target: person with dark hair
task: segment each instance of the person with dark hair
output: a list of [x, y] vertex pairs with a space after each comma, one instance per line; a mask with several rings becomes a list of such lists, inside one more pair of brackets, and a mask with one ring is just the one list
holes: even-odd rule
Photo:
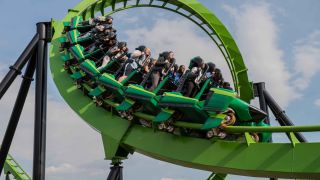
[[159, 57], [157, 61], [155, 62], [152, 74], [151, 75], [152, 84], [150, 88], [147, 90], [152, 91], [158, 86], [161, 76], [165, 76], [168, 75], [175, 63], [174, 54], [172, 51], [166, 51], [160, 54], [159, 53]]
[[233, 89], [230, 84], [229, 82], [223, 82], [222, 88], [230, 90], [234, 90]]
[[190, 71], [187, 78], [186, 85], [186, 91], [184, 95], [188, 97], [192, 97], [194, 93], [196, 87], [197, 87], [195, 82], [202, 76], [202, 70], [207, 66], [205, 65], [207, 64], [203, 63], [203, 59], [201, 57], [197, 56], [198, 57], [193, 58], [190, 63]]
[[175, 74], [173, 82], [175, 85], [178, 85], [179, 82], [181, 77], [185, 74], [186, 69], [185, 65], [180, 65]]
[[212, 76], [213, 83], [213, 87], [218, 87], [222, 86], [223, 81], [223, 77], [220, 69], [216, 68], [214, 74], [213, 78]]
[[211, 78], [214, 74], [216, 67], [217, 66], [213, 63], [211, 62], [209, 62], [207, 63], [208, 69], [205, 76], [207, 77], [205, 78]]
[[140, 67], [146, 71], [147, 71], [147, 67], [150, 62], [151, 50], [145, 46], [142, 45], [137, 48], [136, 48], [134, 52], [131, 53], [130, 57], [127, 62], [125, 66], [124, 74], [117, 80], [120, 82], [127, 78], [129, 74], [139, 67]]
[[127, 56], [128, 52], [127, 43], [125, 42], [118, 42], [117, 45], [109, 49], [104, 57], [102, 61], [102, 64], [98, 69], [104, 68], [110, 61], [112, 59], [117, 60], [121, 62], [125, 62], [128, 58]]
[[179, 66], [176, 64], [174, 64], [171, 68], [168, 74], [168, 76], [172, 79], [174, 79], [178, 70]]
[[[101, 19], [101, 18], [96, 17], [99, 19], [94, 18], [87, 21], [82, 22], [89, 25], [94, 25], [94, 26], [90, 31], [79, 36], [79, 38], [86, 38], [90, 36], [94, 36], [95, 39], [98, 39], [102, 37], [107, 35], [108, 33], [112, 32], [116, 33], [116, 30], [112, 28], [112, 19], [109, 19], [105, 21], [99, 21], [98, 19], [102, 20]], [[92, 21], [91, 24], [88, 22]], [[112, 18], [111, 15], [110, 17]]]
[[112, 17], [109, 15], [105, 16], [98, 16], [94, 18], [90, 18], [89, 20], [85, 21], [82, 22], [82, 25], [101, 25], [103, 24], [112, 25], [113, 21], [113, 17]]
[[86, 48], [85, 52], [88, 53], [92, 52], [93, 51], [98, 47], [101, 49], [104, 49], [109, 50], [109, 48], [114, 47], [117, 42], [117, 37], [116, 30], [111, 27], [106, 27], [102, 25], [97, 25], [90, 31], [84, 35], [83, 35], [78, 38], [86, 38], [91, 35], [94, 40], [94, 43], [88, 47]]

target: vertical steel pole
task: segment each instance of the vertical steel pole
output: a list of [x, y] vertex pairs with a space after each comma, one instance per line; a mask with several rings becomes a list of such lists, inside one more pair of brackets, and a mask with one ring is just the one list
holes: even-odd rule
[[13, 66], [10, 67], [10, 71], [9, 71], [1, 82], [0, 85], [0, 99], [1, 99], [14, 80], [17, 76], [17, 75], [21, 74], [21, 71], [22, 69], [30, 58], [32, 54], [32, 52], [36, 46], [39, 39], [39, 35], [37, 34], [36, 34], [23, 52]]
[[[44, 50], [44, 54], [43, 69], [44, 69], [43, 76], [43, 103], [42, 101], [43, 109], [42, 119], [43, 117], [42, 133], [41, 138], [42, 136], [42, 149], [44, 153], [41, 154], [41, 159], [45, 162], [46, 150], [46, 132], [47, 114], [47, 78], [48, 56], [48, 42], [45, 42]], [[41, 166], [41, 172], [45, 173], [45, 163]], [[47, 26], [46, 29], [48, 28]], [[44, 178], [44, 175], [43, 176]]]
[[[270, 125], [270, 119], [268, 107], [266, 101], [264, 94], [265, 87], [265, 83], [263, 82], [259, 82], [254, 84], [256, 92], [256, 96], [260, 99], [259, 100], [260, 109], [264, 111], [265, 113], [266, 111], [267, 116], [265, 120], [265, 123], [269, 125]], [[269, 142], [272, 142], [272, 137], [271, 137]]]
[[34, 141], [33, 174], [33, 180], [45, 180], [45, 163], [46, 131], [46, 94], [47, 89], [46, 84], [47, 86], [46, 78], [47, 70], [46, 47], [46, 27], [45, 23], [37, 23], [37, 31], [39, 35], [38, 50], [38, 54], [36, 70], [36, 81], [35, 114], [35, 118]]
[[6, 180], [10, 180], [10, 173], [7, 173], [6, 176]]
[[9, 151], [15, 133], [25, 102], [30, 86], [35, 70], [36, 58], [36, 53], [34, 53], [28, 63], [23, 79], [13, 110], [7, 127], [0, 151], [0, 176], [4, 165], [5, 161]]
[[257, 91], [259, 99], [260, 109], [267, 113], [268, 116], [267, 117], [265, 120], [265, 124], [266, 123], [270, 125], [270, 120], [269, 115], [268, 108], [265, 98], [264, 93], [263, 93], [265, 89], [265, 83], [263, 82], [259, 82], [261, 83], [255, 83], [255, 84]]

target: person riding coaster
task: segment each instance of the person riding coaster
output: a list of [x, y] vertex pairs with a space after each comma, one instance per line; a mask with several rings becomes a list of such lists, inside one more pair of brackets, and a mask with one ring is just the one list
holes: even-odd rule
[[[101, 67], [100, 65], [99, 69], [103, 69], [106, 65], [110, 66], [111, 65], [116, 62], [119, 67], [117, 68], [118, 70], [121, 66], [121, 64], [122, 64], [128, 60], [128, 55], [129, 48], [128, 50], [127, 43], [125, 42], [118, 42], [117, 45], [109, 49], [106, 54], [102, 60]], [[114, 63], [109, 64], [110, 61]], [[117, 60], [118, 61], [113, 61], [113, 60]], [[106, 71], [109, 73], [112, 73], [110, 72]]]
[[66, 70], [70, 70], [70, 66], [74, 66], [76, 67], [86, 59], [90, 59], [89, 58], [95, 61], [100, 61], [101, 57], [103, 58], [106, 53], [104, 52], [107, 51], [114, 45], [110, 44], [105, 44], [97, 43], [88, 48], [87, 46], [86, 50], [83, 46], [79, 45], [78, 44], [73, 46], [68, 49], [68, 53], [67, 53], [61, 57], [64, 62], [64, 69]]
[[93, 18], [88, 19], [90, 20], [84, 21], [82, 16], [76, 16], [71, 18], [71, 21], [67, 22], [63, 22], [64, 28], [62, 34], [64, 34], [69, 31], [72, 30], [76, 29], [80, 31], [81, 32], [85, 32], [98, 25], [102, 25], [106, 24], [108, 25], [112, 25], [113, 19], [110, 15], [103, 17], [104, 16], [100, 16]]
[[[146, 112], [155, 115], [162, 110], [157, 106], [158, 102], [157, 96], [161, 95], [163, 92], [170, 91], [176, 89], [176, 85], [174, 83], [174, 76], [170, 75], [174, 72], [175, 60], [170, 63], [169, 61], [166, 66], [168, 68], [160, 69], [156, 66], [156, 62], [154, 62], [152, 67], [148, 74], [147, 73], [143, 80], [140, 84], [130, 84], [126, 89], [124, 93], [125, 99], [116, 109], [122, 117], [126, 117], [127, 119], [132, 120], [134, 116], [132, 115], [136, 112]], [[151, 75], [155, 73], [153, 72], [159, 70], [163, 73], [162, 80], [159, 84], [153, 91], [148, 90], [147, 80], [152, 79]]]
[[[203, 107], [206, 101], [207, 93], [205, 92], [209, 92], [210, 86], [209, 84], [212, 84], [212, 78], [202, 78], [204, 82], [200, 90], [194, 98], [185, 97], [180, 93], [175, 92], [171, 93], [166, 93], [161, 97], [158, 105], [164, 109], [155, 117], [155, 123], [158, 124], [158, 128], [170, 132], [174, 132], [175, 130], [174, 124], [173, 120], [178, 121], [182, 121], [191, 123], [202, 124], [201, 132], [207, 132], [207, 137], [210, 138], [214, 136], [219, 136], [220, 138], [224, 138], [226, 134], [222, 133], [218, 131], [220, 133], [215, 133], [218, 127], [222, 126], [226, 126], [233, 125], [236, 120], [236, 114], [240, 110], [235, 111], [233, 106], [230, 108], [223, 109], [223, 111], [218, 111], [214, 113], [203, 111]], [[250, 119], [256, 119], [263, 120], [265, 116], [265, 113], [255, 108], [257, 111], [253, 112], [249, 112], [255, 115]], [[214, 69], [214, 64], [211, 64], [211, 68], [207, 68], [208, 70], [210, 69], [212, 76]], [[204, 71], [202, 74], [207, 76], [208, 72]], [[199, 60], [198, 58], [194, 58], [193, 61]], [[218, 104], [223, 102], [217, 101]], [[193, 64], [191, 60], [191, 64]]]
[[[83, 83], [84, 83], [88, 84], [92, 89], [95, 84], [94, 82], [105, 72], [111, 73], [111, 74], [116, 72], [121, 66], [121, 63], [127, 59], [127, 50], [126, 43], [124, 42], [120, 42], [115, 47], [110, 49], [106, 54], [107, 54], [104, 58], [103, 63], [102, 61], [100, 68], [96, 65], [97, 63], [91, 60], [86, 60], [80, 64], [79, 71], [75, 72], [71, 76], [76, 82], [77, 87], [80, 88]], [[112, 60], [109, 60], [111, 56]], [[104, 60], [106, 59], [106, 56], [108, 60]]]
[[[99, 85], [91, 92], [89, 94], [97, 104], [101, 106], [106, 99], [112, 99], [114, 103], [115, 102], [122, 102], [124, 97], [123, 98], [123, 93], [126, 87], [126, 85], [131, 84], [135, 84], [142, 81], [142, 79], [144, 72], [144, 66], [141, 66], [140, 63], [136, 63], [137, 67], [130, 70], [133, 70], [131, 71], [126, 70], [126, 68], [130, 63], [138, 61], [139, 57], [135, 52], [134, 52], [125, 64], [113, 75], [106, 73], [103, 74], [97, 81]], [[126, 77], [121, 80], [120, 82], [120, 78], [125, 76]], [[120, 69], [124, 69], [123, 71], [122, 73]], [[123, 72], [122, 77], [121, 75]], [[136, 59], [131, 59], [134, 58]], [[147, 60], [149, 59], [144, 59]]]
[[73, 45], [78, 44], [79, 44], [86, 47], [87, 46], [100, 39], [104, 37], [112, 36], [114, 32], [115, 34], [116, 32], [117, 31], [111, 27], [113, 26], [109, 26], [100, 25], [96, 26], [89, 31], [84, 33], [80, 33], [77, 29], [72, 30], [67, 32], [66, 35], [59, 38], [60, 46], [60, 52], [61, 52]]
[[[212, 63], [203, 65], [203, 60], [199, 57], [194, 57], [190, 62], [189, 69], [183, 78], [183, 81], [179, 83], [179, 88], [174, 92], [168, 92], [163, 94], [160, 99], [158, 106], [162, 107], [162, 111], [158, 114], [155, 119], [155, 123], [158, 124], [158, 128], [162, 130], [166, 130], [170, 132], [174, 132], [174, 128], [172, 124], [172, 119], [179, 120], [188, 121], [186, 122], [191, 122], [195, 119], [201, 118], [205, 118], [206, 116], [205, 112], [201, 111], [197, 104], [201, 100], [202, 100], [211, 85], [211, 79], [206, 76], [210, 69], [214, 69], [214, 64]], [[194, 98], [189, 97], [185, 97], [182, 93], [184, 89], [183, 87], [188, 88], [189, 86], [188, 82], [190, 81], [190, 77], [194, 79], [192, 80], [202, 85], [199, 89], [199, 91]], [[201, 76], [196, 79], [194, 68], [198, 68], [200, 67], [204, 67], [201, 74], [197, 74]], [[183, 116], [188, 112], [189, 116]]]

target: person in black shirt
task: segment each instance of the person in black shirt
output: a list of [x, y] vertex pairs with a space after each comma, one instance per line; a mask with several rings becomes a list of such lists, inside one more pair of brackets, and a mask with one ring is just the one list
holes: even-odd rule
[[147, 90], [152, 91], [158, 86], [161, 76], [165, 76], [169, 73], [171, 65], [175, 62], [174, 55], [175, 54], [171, 51], [166, 51], [162, 53], [159, 56], [158, 60], [155, 62], [152, 74], [151, 75], [152, 86]]

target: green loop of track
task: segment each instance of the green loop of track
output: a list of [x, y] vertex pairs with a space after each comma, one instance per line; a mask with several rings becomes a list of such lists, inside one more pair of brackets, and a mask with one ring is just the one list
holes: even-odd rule
[[[50, 49], [50, 65], [53, 78], [60, 93], [71, 108], [91, 126], [102, 134], [103, 143], [109, 143], [114, 146], [103, 145], [110, 151], [106, 153], [106, 159], [112, 159], [109, 155], [113, 153], [114, 147], [118, 145], [154, 158], [188, 167], [200, 169], [218, 173], [235, 174], [251, 176], [277, 177], [290, 178], [316, 178], [320, 177], [320, 143], [298, 143], [293, 146], [292, 143], [252, 143], [249, 145], [244, 141], [227, 141], [221, 140], [213, 141], [190, 137], [178, 136], [163, 132], [155, 132], [152, 128], [147, 128], [137, 125], [130, 125], [130, 122], [117, 116], [101, 108], [96, 107], [90, 98], [84, 96], [82, 92], [76, 88], [69, 74], [64, 71], [61, 59], [62, 54], [59, 51], [59, 44], [58, 39], [61, 35], [63, 27], [62, 22], [53, 22], [55, 32]], [[252, 87], [247, 76], [247, 71], [240, 53], [233, 39], [221, 22], [208, 10], [203, 6], [194, 0], [169, 0], [164, 2], [175, 4], [189, 12], [194, 12], [197, 17], [210, 25], [219, 39], [215, 42], [222, 41], [221, 50], [226, 52], [226, 59], [229, 65], [237, 91], [241, 94], [241, 98], [248, 101], [252, 98]], [[101, 1], [85, 0], [73, 9], [70, 9], [68, 14], [63, 21], [69, 21], [73, 16], [82, 15], [86, 17], [90, 17], [98, 11], [103, 11], [104, 7], [111, 6], [120, 1], [112, 0], [113, 1], [105, 0]]]

